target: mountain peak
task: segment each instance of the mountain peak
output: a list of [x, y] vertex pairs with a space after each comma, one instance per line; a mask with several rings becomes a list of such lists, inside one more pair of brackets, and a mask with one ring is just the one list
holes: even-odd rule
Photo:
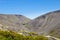
[[60, 10], [55, 10], [57, 11], [52, 11], [55, 12], [60, 12]]

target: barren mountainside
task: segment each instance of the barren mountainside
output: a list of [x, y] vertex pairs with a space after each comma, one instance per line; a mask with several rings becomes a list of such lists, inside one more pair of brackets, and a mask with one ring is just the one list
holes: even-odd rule
[[26, 24], [30, 21], [30, 19], [25, 17], [26, 16], [18, 15], [10, 15], [0, 14], [0, 29], [10, 30], [15, 31], [25, 30], [24, 29], [26, 30], [25, 25]]
[[23, 31], [35, 32], [36, 33], [40, 35], [41, 34], [45, 35], [49, 35], [60, 38], [60, 10], [58, 10], [56, 11], [50, 12], [36, 18], [32, 20], [22, 15], [12, 15], [0, 14], [0, 29], [5, 30], [9, 30], [18, 32], [22, 30]]
[[29, 29], [33, 32], [35, 32], [39, 34], [50, 35], [57, 37], [59, 37], [60, 39], [60, 10], [55, 11], [51, 12], [50, 12], [44, 15], [38, 17], [31, 21], [28, 25], [29, 25]]

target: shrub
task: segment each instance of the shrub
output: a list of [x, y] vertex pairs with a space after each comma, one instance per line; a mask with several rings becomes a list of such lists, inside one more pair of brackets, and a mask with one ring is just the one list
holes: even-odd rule
[[[49, 39], [43, 36], [35, 36], [29, 35], [31, 36], [21, 35], [15, 32], [9, 31], [4, 31], [0, 30], [0, 40], [47, 40]], [[33, 32], [33, 34], [34, 34], [34, 33]]]

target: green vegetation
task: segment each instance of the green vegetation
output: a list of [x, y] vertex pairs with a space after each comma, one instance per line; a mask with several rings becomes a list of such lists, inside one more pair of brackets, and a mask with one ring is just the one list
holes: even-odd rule
[[[9, 31], [4, 31], [0, 30], [0, 40], [47, 40], [49, 39], [43, 36], [30, 36], [32, 35], [28, 36], [19, 34], [15, 32]], [[31, 32], [31, 34], [32, 34], [32, 33]], [[33, 32], [33, 34], [34, 34], [34, 33]]]

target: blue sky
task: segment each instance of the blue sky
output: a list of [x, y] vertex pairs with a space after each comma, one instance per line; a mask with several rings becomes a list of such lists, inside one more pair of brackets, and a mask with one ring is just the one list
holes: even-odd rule
[[44, 14], [51, 11], [58, 10], [60, 9], [60, 0], [0, 0], [0, 14], [16, 14], [20, 15], [20, 14], [32, 19], [36, 17]]

